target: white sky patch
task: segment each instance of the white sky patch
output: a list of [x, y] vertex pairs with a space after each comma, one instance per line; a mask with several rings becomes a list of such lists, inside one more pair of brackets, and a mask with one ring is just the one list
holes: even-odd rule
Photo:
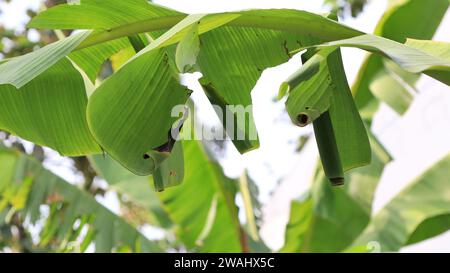
[[42, 1], [40, 0], [14, 0], [9, 3], [4, 2], [0, 2], [0, 25], [4, 26], [7, 29], [14, 29], [18, 31], [23, 31], [27, 22], [28, 22], [29, 18], [26, 12], [29, 9], [33, 9], [31, 10], [37, 11], [41, 5]]

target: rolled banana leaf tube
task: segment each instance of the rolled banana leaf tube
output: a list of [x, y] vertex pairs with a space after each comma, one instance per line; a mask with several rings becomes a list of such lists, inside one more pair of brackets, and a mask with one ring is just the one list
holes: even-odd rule
[[329, 180], [333, 186], [339, 186], [344, 184], [344, 173], [335, 137], [330, 116], [328, 111], [326, 111], [316, 119], [313, 123], [314, 131], [319, 152], [323, 168], [326, 176]]

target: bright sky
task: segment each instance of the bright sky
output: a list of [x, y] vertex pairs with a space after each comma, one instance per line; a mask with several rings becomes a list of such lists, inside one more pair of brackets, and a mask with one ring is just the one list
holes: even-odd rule
[[[284, 228], [288, 218], [290, 200], [297, 198], [308, 189], [310, 178], [317, 154], [314, 140], [305, 148], [305, 152], [299, 155], [294, 152], [298, 135], [310, 132], [311, 128], [300, 129], [291, 125], [288, 116], [283, 110], [284, 102], [272, 103], [277, 93], [279, 84], [301, 64], [299, 58], [293, 58], [288, 64], [266, 70], [253, 91], [254, 113], [262, 148], [242, 156], [232, 148], [227, 149], [226, 157], [222, 161], [226, 173], [231, 176], [239, 176], [243, 169], [247, 168], [250, 174], [260, 187], [265, 219], [262, 230], [262, 237], [269, 246], [276, 249], [283, 245]], [[450, 151], [450, 94], [448, 87], [424, 76], [419, 83], [419, 93], [411, 108], [404, 116], [400, 117], [387, 107], [383, 106], [374, 123], [374, 131], [396, 159], [386, 169], [375, 197], [374, 210], [378, 211], [410, 181], [427, 167]], [[156, 3], [189, 13], [203, 13], [258, 8], [289, 8], [302, 9], [314, 12], [325, 12], [322, 6], [322, 1], [262, 0], [235, 0], [221, 1], [199, 0], [157, 0]], [[9, 28], [21, 29], [27, 19], [23, 15], [27, 6], [37, 9], [41, 0], [13, 0], [11, 4], [0, 3], [0, 23]], [[347, 18], [344, 23], [366, 32], [371, 32], [386, 6], [386, 0], [371, 1], [365, 12], [356, 19]], [[405, 251], [450, 251], [450, 232], [419, 244], [406, 248]], [[218, 122], [202, 92], [194, 92], [200, 89], [194, 78], [186, 79], [194, 91], [193, 98], [200, 107], [199, 112], [205, 123], [212, 124]], [[365, 53], [356, 49], [344, 49], [343, 54], [346, 72], [350, 83], [354, 78]], [[450, 42], [450, 28], [441, 27], [434, 39]], [[113, 196], [101, 201], [114, 211], [118, 210]], [[63, 165], [57, 172], [68, 177]], [[448, 13], [443, 25], [449, 26], [450, 17]], [[76, 179], [69, 176], [68, 180]]]

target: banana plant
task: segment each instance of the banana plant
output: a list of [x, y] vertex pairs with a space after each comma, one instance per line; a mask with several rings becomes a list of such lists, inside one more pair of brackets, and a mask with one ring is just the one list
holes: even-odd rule
[[[290, 219], [286, 229], [285, 244], [280, 251], [285, 252], [366, 252], [397, 251], [405, 246], [425, 240], [446, 231], [449, 227], [446, 223], [446, 211], [440, 215], [434, 215], [434, 210], [425, 209], [415, 214], [418, 204], [436, 204], [436, 202], [418, 197], [417, 188], [428, 187], [429, 182], [435, 192], [436, 199], [445, 203], [445, 185], [440, 184], [448, 179], [448, 156], [441, 159], [432, 167], [413, 181], [376, 215], [372, 216], [372, 204], [376, 188], [385, 167], [392, 159], [388, 152], [382, 147], [374, 136], [369, 131], [369, 137], [372, 149], [372, 159], [370, 165], [351, 171], [347, 175], [347, 185], [342, 189], [332, 189], [324, 182], [324, 173], [318, 168], [313, 178], [312, 189], [299, 200], [292, 202]], [[369, 126], [379, 104], [379, 100], [385, 102], [400, 114], [405, 112], [409, 106], [410, 98], [406, 96], [405, 83], [413, 86], [419, 76], [406, 70], [413, 68], [406, 65], [404, 69], [399, 69], [400, 65], [405, 65], [408, 59], [399, 52], [392, 54], [395, 49], [382, 46], [377, 48], [377, 42], [369, 46], [362, 41], [347, 45], [374, 50], [387, 49], [383, 56], [390, 58], [397, 58], [398, 65], [386, 60], [381, 60], [381, 56], [371, 54], [367, 56], [353, 86], [352, 91], [359, 109], [367, 126]], [[427, 3], [420, 1], [393, 1], [380, 20], [374, 34], [405, 41], [412, 46], [411, 52], [415, 52], [414, 47], [421, 48], [425, 52], [430, 43], [437, 44], [432, 50], [427, 52], [427, 58], [444, 57], [439, 61], [445, 61], [446, 50], [437, 46], [442, 43], [419, 40], [431, 38], [439, 25], [447, 6], [445, 2], [431, 1]], [[410, 14], [431, 18], [428, 22], [413, 19]], [[438, 205], [433, 209], [445, 211], [445, 206]], [[333, 46], [324, 46], [322, 50], [332, 50]], [[426, 70], [432, 68], [425, 65], [420, 68]], [[417, 204], [408, 202], [416, 199]], [[406, 39], [401, 37], [412, 37], [416, 39]], [[355, 39], [365, 40], [364, 36]], [[396, 26], [401, 23], [401, 28]], [[370, 40], [370, 36], [365, 36]]]
[[[445, 232], [449, 229], [449, 193], [448, 179], [450, 163], [450, 154], [438, 161], [426, 171], [415, 179], [376, 214], [372, 216], [371, 209], [374, 193], [385, 163], [379, 158], [374, 158], [372, 165], [353, 172], [346, 179], [350, 182], [343, 188], [331, 188], [324, 180], [324, 173], [319, 169], [314, 178], [312, 189], [300, 200], [292, 201], [290, 219], [286, 227], [285, 244], [280, 252], [390, 252], [399, 251], [402, 247], [417, 243]], [[365, 189], [361, 188], [363, 182]]]
[[[167, 133], [175, 119], [167, 114], [175, 105], [184, 104], [191, 93], [179, 83], [178, 74], [188, 67], [202, 72], [205, 91], [213, 104], [247, 106], [251, 104], [250, 92], [264, 69], [287, 61], [296, 48], [336, 48], [340, 46], [355, 46], [378, 54], [400, 66], [400, 70], [412, 73], [425, 73], [448, 85], [448, 62], [445, 56], [430, 55], [429, 47], [437, 47], [418, 41], [403, 43], [376, 35], [369, 35], [323, 16], [296, 10], [252, 10], [237, 12], [187, 15], [143, 1], [103, 1], [85, 0], [78, 4], [58, 5], [39, 14], [29, 23], [29, 27], [62, 30], [82, 29], [82, 31], [30, 53], [7, 61], [0, 66], [0, 82], [5, 90], [4, 95], [17, 96], [14, 92], [27, 95], [43, 92], [39, 82], [46, 73], [57, 69], [63, 78], [69, 74], [56, 66], [64, 62], [68, 69], [83, 68], [91, 80], [98, 69], [93, 67], [119, 48], [133, 43], [132, 39], [123, 39], [143, 32], [154, 38], [148, 45], [128, 60], [112, 75], [102, 82], [87, 100], [79, 74], [75, 88], [79, 98], [78, 109], [57, 103], [63, 99], [70, 100], [68, 92], [61, 93], [62, 99], [48, 93], [43, 104], [25, 97], [7, 98], [2, 108], [6, 115], [1, 122], [2, 128], [30, 141], [53, 148], [65, 155], [82, 155], [98, 153], [102, 150], [135, 174], [146, 175], [154, 173], [172, 150]], [[307, 95], [299, 96], [288, 108], [295, 108], [295, 123], [311, 122], [323, 114], [322, 120], [330, 113], [329, 127], [336, 139], [332, 149], [326, 148], [327, 142], [318, 141], [319, 149], [324, 153], [333, 150], [338, 154], [321, 157], [326, 168], [339, 157], [342, 162], [342, 170], [337, 170], [338, 178], [333, 171], [326, 172], [330, 180], [342, 183], [342, 172], [368, 164], [370, 160], [370, 149], [367, 135], [348, 86], [339, 52], [327, 56], [325, 74], [329, 88], [318, 98], [324, 102], [316, 106]], [[247, 133], [254, 123], [249, 117], [244, 127], [232, 131], [244, 132], [244, 139], [237, 139], [228, 132], [238, 150], [243, 153], [258, 147], [258, 139], [249, 139]], [[23, 123], [11, 122], [11, 113], [21, 106], [34, 118], [24, 118]], [[51, 112], [45, 103], [56, 103], [66, 110], [62, 116]], [[289, 99], [305, 87], [300, 79], [290, 87]], [[449, 1], [437, 0], [427, 9], [446, 10]], [[418, 5], [410, 1], [403, 6]], [[426, 25], [431, 30], [437, 23]], [[49, 120], [44, 127], [37, 124]], [[434, 21], [438, 22], [440, 17], [433, 15]], [[33, 88], [34, 93], [23, 89]], [[312, 83], [313, 89], [320, 86]], [[177, 46], [175, 52], [169, 48]], [[60, 129], [69, 124], [70, 128]], [[166, 150], [160, 148], [167, 145]]]
[[[87, 156], [97, 175], [108, 183], [108, 188], [126, 197], [134, 207], [144, 210], [146, 219], [152, 224], [169, 230], [187, 250], [209, 252], [242, 252], [268, 250], [258, 238], [248, 180], [245, 175], [238, 181], [227, 177], [199, 141], [176, 139], [189, 124], [189, 119], [173, 116], [171, 112], [177, 106], [187, 106], [192, 92], [179, 80], [182, 73], [202, 72], [199, 83], [216, 112], [230, 114], [230, 119], [221, 120], [224, 131], [241, 154], [257, 149], [260, 145], [252, 115], [244, 115], [244, 124], [234, 122], [240, 117], [229, 110], [230, 106], [252, 106], [251, 92], [264, 70], [285, 63], [296, 54], [301, 54], [303, 65], [281, 85], [278, 98], [285, 99], [285, 107], [294, 125], [302, 127], [312, 123], [321, 160], [311, 190], [302, 202], [293, 202], [284, 251], [352, 251], [372, 240], [380, 242], [384, 250], [397, 250], [406, 243], [416, 242], [448, 229], [445, 206], [436, 205], [427, 212], [420, 211], [420, 218], [401, 214], [409, 208], [414, 212], [416, 207], [405, 201], [419, 196], [420, 183], [441, 188], [448, 158], [444, 159], [415, 182], [387, 207], [386, 211], [397, 211], [404, 223], [383, 210], [374, 220], [370, 216], [373, 194], [384, 167], [391, 158], [371, 132], [370, 124], [381, 100], [400, 114], [406, 112], [414, 96], [409, 91], [422, 73], [450, 86], [450, 43], [430, 41], [450, 4], [448, 0], [410, 0], [392, 1], [372, 35], [340, 23], [334, 14], [321, 15], [299, 10], [285, 9], [250, 10], [207, 14], [186, 14], [142, 0], [83, 0], [78, 3], [60, 4], [38, 13], [28, 24], [28, 28], [51, 30], [69, 35], [26, 54], [0, 61], [0, 129], [35, 144], [53, 149], [63, 156]], [[50, 211], [42, 235], [44, 246], [55, 238], [64, 242], [82, 240], [82, 251], [94, 240], [97, 251], [128, 249], [135, 251], [162, 251], [157, 242], [151, 242], [126, 221], [100, 206], [94, 198], [46, 170], [22, 151], [2, 147], [0, 175], [0, 207], [9, 210], [10, 214], [0, 214], [6, 224], [18, 210], [35, 222], [39, 217], [39, 204], [46, 203]], [[355, 83], [351, 88], [344, 71], [340, 47], [355, 47], [369, 52]], [[237, 193], [244, 197], [247, 226], [241, 225], [235, 201]], [[391, 221], [400, 231], [391, 233], [380, 226], [382, 221]], [[111, 73], [106, 77], [100, 74], [105, 62], [111, 63]], [[86, 224], [88, 232], [83, 238], [78, 235]], [[437, 202], [446, 196], [434, 195]]]

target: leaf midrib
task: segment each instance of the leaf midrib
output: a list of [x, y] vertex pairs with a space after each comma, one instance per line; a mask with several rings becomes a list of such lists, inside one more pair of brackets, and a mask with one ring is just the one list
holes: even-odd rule
[[[294, 23], [294, 18], [287, 18], [272, 16], [257, 15], [245, 13], [233, 12], [221, 14], [232, 14], [241, 15], [226, 25], [236, 27], [248, 27], [269, 29], [307, 35], [313, 34], [319, 37], [330, 40], [343, 39], [349, 38], [364, 34], [364, 32], [343, 25], [339, 25], [332, 21], [329, 30], [318, 22], [311, 22], [311, 20], [304, 18], [305, 28], [298, 28], [298, 21]], [[98, 44], [123, 37], [140, 33], [169, 29], [184, 19], [188, 16], [184, 15], [173, 15], [148, 19], [139, 21], [93, 33], [74, 50], [78, 50]], [[34, 27], [32, 21], [27, 27]], [[322, 17], [322, 16], [312, 13], [310, 15]], [[330, 20], [324, 17], [323, 17], [324, 20]], [[340, 27], [340, 31], [335, 30]]]

